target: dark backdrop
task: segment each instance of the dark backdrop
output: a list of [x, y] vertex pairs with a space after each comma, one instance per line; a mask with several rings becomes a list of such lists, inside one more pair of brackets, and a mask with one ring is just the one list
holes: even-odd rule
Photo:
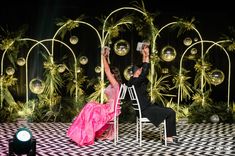
[[[33, 0], [29, 1], [23, 0], [20, 1], [8, 0], [1, 5], [0, 14], [0, 27], [6, 28], [10, 31], [16, 31], [21, 26], [25, 24], [29, 26], [26, 35], [28, 37], [38, 39], [52, 38], [58, 27], [55, 26], [55, 19], [65, 17], [75, 19], [82, 14], [88, 16], [91, 20], [102, 15], [107, 15], [112, 11], [120, 7], [129, 6], [132, 1], [110, 0]], [[197, 22], [196, 26], [202, 35], [203, 39], [216, 41], [220, 40], [221, 34], [229, 32], [228, 27], [231, 26], [235, 26], [233, 6], [230, 1], [226, 0], [220, 2], [200, 0], [196, 1], [166, 0], [145, 0], [145, 7], [150, 12], [158, 11], [161, 15], [158, 19], [157, 25], [162, 26], [167, 23], [173, 21], [173, 16], [191, 19], [194, 16], [198, 22]], [[85, 30], [80, 33], [81, 36], [85, 36], [81, 42], [84, 46], [80, 49], [81, 53], [89, 56], [89, 67], [93, 68], [101, 61], [95, 52], [99, 49], [91, 44], [97, 44], [97, 40], [91, 40], [93, 34], [90, 34], [90, 30]], [[111, 61], [116, 65], [123, 69], [123, 64], [128, 65], [128, 61], [132, 58], [129, 53], [127, 59], [113, 57]], [[232, 67], [231, 88], [231, 101], [233, 101], [235, 97], [234, 95], [235, 89], [233, 81], [234, 77], [233, 70], [234, 72], [234, 54], [231, 54]], [[223, 90], [227, 87], [225, 86], [216, 93], [216, 98], [226, 100], [226, 91]], [[223, 57], [219, 56], [214, 56], [213, 61], [221, 65], [226, 68], [226, 64]], [[135, 43], [138, 40], [130, 34], [125, 37]], [[89, 75], [96, 74], [93, 72], [89, 72]], [[136, 1], [140, 3], [142, 1], [138, 0]], [[75, 49], [77, 47], [70, 45]], [[139, 58], [136, 53], [136, 58]], [[135, 46], [131, 48], [134, 50]], [[95, 53], [91, 53], [92, 50]]]

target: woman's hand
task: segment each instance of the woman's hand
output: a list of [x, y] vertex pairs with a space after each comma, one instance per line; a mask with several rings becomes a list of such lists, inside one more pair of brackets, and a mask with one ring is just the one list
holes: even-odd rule
[[148, 57], [149, 55], [149, 46], [145, 45], [143, 45], [142, 52], [142, 53], [144, 57]]
[[110, 64], [109, 56], [110, 52], [110, 48], [106, 46], [105, 45], [102, 51], [102, 54], [105, 60], [107, 60], [108, 64]]
[[103, 48], [102, 55], [106, 58], [108, 58], [110, 53], [110, 48], [106, 46]]

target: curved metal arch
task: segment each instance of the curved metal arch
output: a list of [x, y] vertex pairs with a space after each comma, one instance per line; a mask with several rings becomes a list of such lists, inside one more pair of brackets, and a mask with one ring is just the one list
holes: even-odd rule
[[[229, 67], [228, 80], [228, 108], [229, 106], [229, 100], [230, 96], [229, 98], [230, 92], [230, 85], [231, 69], [231, 63], [230, 58], [226, 50], [220, 45], [218, 44], [222, 42], [223, 41], [217, 42], [206, 40], [202, 40], [197, 42], [196, 42], [191, 45], [186, 49], [182, 55], [181, 59], [180, 60], [180, 65], [179, 76], [182, 75], [182, 66], [183, 58], [189, 49], [196, 45], [197, 44], [201, 43], [202, 42], [207, 43], [211, 43], [213, 44], [209, 47], [204, 55], [202, 55], [203, 60], [205, 56], [212, 47], [216, 45], [223, 49], [226, 54], [226, 55], [228, 59], [229, 64], [228, 67], [229, 65], [228, 69]], [[179, 110], [180, 96], [180, 86], [179, 84], [178, 90], [178, 94], [177, 107], [177, 111]], [[203, 88], [201, 85], [202, 88], [201, 88], [203, 92]]]
[[75, 75], [76, 87], [76, 94], [75, 92], [76, 99], [77, 101], [77, 75], [76, 73], [77, 69], [77, 65], [76, 67], [77, 61], [76, 56], [72, 49], [65, 43], [59, 40], [55, 39], [47, 39], [39, 41], [33, 45], [30, 49], [27, 54], [26, 61], [26, 102], [28, 103], [29, 98], [28, 93], [29, 95], [28, 76], [28, 68], [27, 61], [28, 63], [28, 58], [33, 48], [37, 46], [39, 44], [43, 45], [43, 47], [45, 47], [49, 55], [53, 57], [52, 53], [49, 52], [49, 51], [43, 43], [44, 42], [53, 41], [53, 42], [55, 41], [60, 43], [69, 49], [69, 50], [72, 54], [75, 62], [74, 71]]
[[[171, 22], [165, 25], [161, 28], [160, 28], [158, 32], [154, 37], [154, 42], [153, 42], [154, 44], [152, 48], [154, 49], [152, 50], [157, 50], [155, 49], [156, 47], [156, 43], [155, 45], [157, 38], [162, 31], [166, 28], [172, 25], [174, 25], [178, 23], [179, 22]], [[192, 25], [193, 30], [197, 33], [200, 39], [200, 41], [202, 41], [202, 37], [198, 30], [194, 27]], [[151, 65], [151, 80], [153, 80], [154, 67], [155, 66]], [[203, 50], [204, 52], [203, 46], [203, 42], [201, 42], [201, 59], [203, 59]], [[201, 77], [201, 87], [203, 83], [203, 77]], [[151, 83], [151, 100], [152, 98], [152, 87], [153, 87]], [[180, 57], [183, 58], [183, 55]], [[178, 99], [179, 101], [179, 97], [178, 95]], [[178, 108], [177, 106], [177, 110], [178, 112]]]

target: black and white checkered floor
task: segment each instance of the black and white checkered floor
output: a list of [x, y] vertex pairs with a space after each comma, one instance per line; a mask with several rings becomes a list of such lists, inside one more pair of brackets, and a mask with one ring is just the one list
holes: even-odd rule
[[[187, 155], [208, 155], [213, 156], [218, 155], [222, 156], [233, 155], [235, 156], [235, 124], [182, 124], [178, 123], [177, 126], [178, 137], [181, 144], [179, 145], [164, 146], [159, 139], [158, 131], [156, 131], [155, 127], [151, 125], [145, 125], [143, 135], [142, 147], [140, 147], [135, 138], [135, 123], [130, 123], [120, 124], [119, 141], [116, 146], [110, 141], [99, 141], [91, 146], [79, 147], [69, 139], [66, 135], [67, 128], [69, 127], [70, 123], [28, 123], [29, 126], [37, 142], [37, 156], [98, 156], [111, 156], [116, 155], [125, 156], [162, 155], [166, 156], [173, 155], [180, 155], [178, 156]], [[0, 156], [6, 156], [8, 152], [8, 139], [12, 138], [12, 137], [19, 127], [19, 125], [12, 123], [0, 123]]]

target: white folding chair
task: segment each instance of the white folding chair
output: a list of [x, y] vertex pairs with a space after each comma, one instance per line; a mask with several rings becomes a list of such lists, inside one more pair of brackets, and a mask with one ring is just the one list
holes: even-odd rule
[[123, 100], [125, 97], [127, 89], [127, 86], [125, 84], [121, 84], [120, 87], [118, 95], [118, 99], [117, 97], [115, 104], [114, 117], [113, 121], [110, 121], [109, 124], [113, 124], [114, 126], [114, 144], [116, 145], [118, 141], [118, 134], [119, 130], [118, 132], [119, 128], [118, 130], [119, 122], [119, 117], [117, 113], [120, 111], [121, 107], [122, 103], [123, 105]]
[[[136, 91], [134, 85], [130, 86], [132, 87], [128, 87], [128, 91], [130, 96], [130, 98], [132, 102], [133, 109], [135, 110], [137, 114], [136, 115], [136, 135], [137, 143], [139, 140], [139, 145], [142, 146], [142, 127], [144, 123], [151, 123], [148, 118], [142, 116], [142, 114], [140, 106], [138, 97], [136, 93]], [[164, 142], [167, 147], [167, 145], [166, 124], [166, 120], [163, 121], [164, 133], [164, 141], [166, 142]], [[160, 126], [160, 138], [162, 141], [162, 123]]]

